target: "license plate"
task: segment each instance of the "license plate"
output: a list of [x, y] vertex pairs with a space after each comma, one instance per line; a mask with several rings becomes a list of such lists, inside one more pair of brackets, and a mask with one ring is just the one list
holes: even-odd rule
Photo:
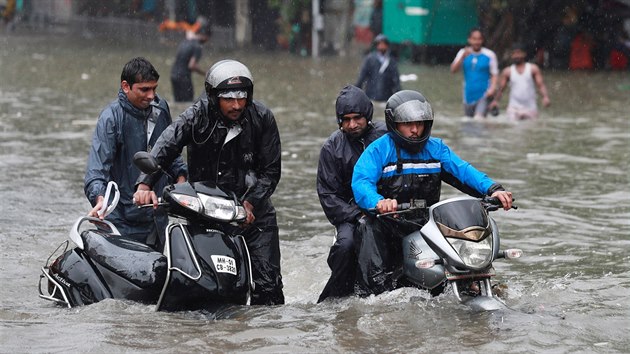
[[216, 255], [211, 255], [211, 258], [214, 264], [216, 271], [220, 273], [227, 273], [235, 275], [237, 274], [236, 263], [234, 259], [230, 257], [226, 256]]

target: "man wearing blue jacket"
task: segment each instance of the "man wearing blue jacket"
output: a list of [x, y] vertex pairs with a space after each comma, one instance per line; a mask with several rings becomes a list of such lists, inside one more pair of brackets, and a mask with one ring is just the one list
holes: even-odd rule
[[[356, 202], [362, 210], [376, 209], [378, 213], [396, 212], [398, 204], [411, 202], [413, 200], [425, 200], [427, 207], [439, 202], [442, 181], [446, 182], [461, 191], [475, 197], [490, 195], [499, 199], [504, 209], [510, 210], [512, 201], [512, 194], [481, 172], [455, 154], [441, 139], [431, 137], [431, 130], [434, 118], [432, 108], [423, 95], [416, 91], [404, 90], [396, 93], [387, 102], [385, 112], [388, 133], [371, 144], [364, 152], [356, 163], [352, 180], [352, 188]], [[359, 270], [357, 274], [357, 284], [359, 295], [377, 294], [396, 288], [396, 275], [402, 265], [400, 239], [390, 233], [406, 233], [410, 231], [392, 227], [380, 219], [370, 218], [357, 231], [361, 236], [361, 243], [359, 253]], [[418, 223], [424, 224], [428, 219], [424, 212], [415, 216]]]
[[[169, 218], [163, 211], [150, 208], [139, 209], [133, 202], [133, 195], [135, 191], [135, 183], [141, 172], [133, 165], [133, 155], [139, 151], [150, 151], [163, 130], [172, 123], [168, 103], [156, 94], [158, 84], [159, 74], [149, 61], [141, 57], [136, 57], [126, 63], [121, 73], [121, 84], [117, 99], [104, 108], [99, 117], [92, 139], [84, 182], [84, 192], [93, 207], [88, 216], [103, 218], [99, 211], [102, 207], [108, 181], [117, 182], [121, 195], [117, 207], [107, 218], [117, 227], [121, 234], [135, 240], [146, 243], [158, 249], [162, 248], [161, 237]], [[169, 173], [181, 182], [185, 181], [188, 172], [180, 155], [171, 167]], [[167, 177], [163, 175], [156, 190], [160, 193], [168, 182]]]

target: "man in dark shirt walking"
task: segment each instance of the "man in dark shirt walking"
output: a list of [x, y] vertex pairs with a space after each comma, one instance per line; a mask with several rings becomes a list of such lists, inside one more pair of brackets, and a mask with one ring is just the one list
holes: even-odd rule
[[175, 62], [172, 67], [171, 72], [171, 80], [175, 102], [186, 102], [193, 101], [194, 95], [194, 89], [192, 81], [192, 71], [205, 76], [205, 71], [199, 66], [199, 62], [202, 52], [202, 45], [209, 39], [210, 33], [208, 26], [203, 26], [197, 34], [187, 34], [187, 38], [180, 43], [177, 50]]

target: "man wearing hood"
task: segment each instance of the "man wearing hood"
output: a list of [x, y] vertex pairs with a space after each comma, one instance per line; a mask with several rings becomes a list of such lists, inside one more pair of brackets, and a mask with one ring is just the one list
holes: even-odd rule
[[331, 272], [330, 278], [320, 296], [318, 302], [322, 301], [329, 297], [342, 297], [352, 294], [356, 269], [355, 243], [353, 234], [356, 225], [363, 216], [353, 197], [351, 183], [354, 165], [361, 154], [370, 143], [387, 132], [384, 122], [372, 122], [373, 110], [373, 104], [365, 93], [356, 86], [348, 85], [342, 89], [336, 100], [336, 117], [339, 129], [330, 136], [321, 148], [317, 176], [317, 192], [324, 212], [331, 223], [335, 226], [336, 234], [335, 241], [330, 250], [328, 261]]
[[[84, 193], [94, 208], [88, 214], [93, 217], [104, 218], [100, 211], [103, 206], [108, 181], [113, 181], [117, 183], [121, 195], [116, 209], [107, 217], [124, 236], [143, 242], [160, 249], [164, 244], [158, 242], [158, 237], [163, 241], [164, 228], [168, 222], [167, 216], [162, 210], [140, 209], [132, 203], [135, 190], [135, 182], [141, 172], [133, 165], [133, 155], [139, 151], [150, 151], [162, 132], [172, 122], [168, 103], [159, 97], [156, 92], [158, 85], [159, 74], [150, 62], [144, 58], [138, 57], [126, 62], [121, 75], [121, 84], [118, 94], [118, 98], [105, 107], [99, 117], [92, 139], [84, 182]], [[188, 172], [182, 158], [178, 154], [169, 172], [173, 176], [177, 176], [179, 182], [185, 181]], [[155, 185], [160, 193], [168, 181], [164, 175]]]
[[[187, 160], [191, 182], [210, 181], [220, 188], [234, 192], [241, 200], [247, 214], [246, 221], [240, 226], [251, 256], [253, 280], [255, 284], [251, 300], [251, 305], [276, 305], [284, 303], [283, 288], [280, 265], [279, 233], [275, 209], [270, 199], [279, 181], [281, 173], [281, 143], [278, 129], [273, 112], [261, 103], [253, 99], [254, 81], [251, 72], [244, 64], [234, 60], [220, 60], [207, 71], [205, 82], [205, 92], [164, 131], [151, 152], [160, 166], [170, 166], [183, 149], [187, 147]], [[134, 196], [137, 204], [153, 203], [157, 208], [157, 199], [155, 193], [155, 178], [161, 174], [157, 172], [151, 175], [141, 174], [137, 182], [137, 190]]]

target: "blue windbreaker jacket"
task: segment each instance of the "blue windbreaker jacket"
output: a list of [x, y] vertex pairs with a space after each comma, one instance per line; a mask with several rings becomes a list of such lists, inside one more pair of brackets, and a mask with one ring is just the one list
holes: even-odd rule
[[[452, 151], [441, 139], [432, 137], [428, 141], [423, 150], [417, 154], [411, 154], [400, 148], [400, 162], [397, 155], [397, 150], [393, 139], [389, 133], [370, 144], [356, 163], [353, 174], [352, 187], [355, 199], [360, 208], [367, 210], [376, 207], [378, 201], [386, 197], [398, 199], [398, 195], [403, 195], [414, 186], [413, 193], [419, 192], [425, 195], [412, 195], [413, 198], [425, 199], [429, 206], [439, 201], [441, 180], [470, 195], [477, 197], [502, 189], [501, 185], [497, 184], [487, 176], [462, 159]], [[389, 195], [392, 190], [396, 191], [395, 196]]]

